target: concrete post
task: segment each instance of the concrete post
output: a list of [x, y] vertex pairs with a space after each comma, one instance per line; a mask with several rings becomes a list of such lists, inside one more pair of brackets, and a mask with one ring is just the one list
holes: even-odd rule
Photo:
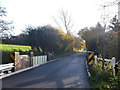
[[14, 66], [15, 71], [19, 70], [20, 64], [21, 63], [19, 63], [21, 59], [20, 60], [20, 56], [19, 52], [15, 52], [15, 64], [14, 62], [15, 66], [15, 68]]

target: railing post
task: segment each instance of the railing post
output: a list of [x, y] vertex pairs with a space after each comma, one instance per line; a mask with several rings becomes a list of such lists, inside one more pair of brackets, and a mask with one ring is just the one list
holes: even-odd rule
[[33, 66], [33, 57], [34, 53], [32, 52], [30, 52], [30, 66]]
[[50, 52], [48, 52], [47, 55], [47, 61], [50, 61]]
[[15, 71], [19, 70], [21, 65], [20, 60], [21, 60], [20, 57], [20, 53], [19, 52], [15, 52], [15, 63], [14, 64], [15, 68], [14, 66]]
[[97, 64], [97, 55], [94, 56], [95, 60], [94, 62], [95, 64], [95, 68]]
[[115, 75], [115, 57], [112, 57], [112, 62], [113, 72], [114, 77]]

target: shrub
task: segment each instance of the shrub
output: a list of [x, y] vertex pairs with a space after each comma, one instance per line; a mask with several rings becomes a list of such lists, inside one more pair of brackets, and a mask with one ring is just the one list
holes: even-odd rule
[[1, 64], [13, 63], [14, 61], [10, 56], [11, 53], [14, 53], [12, 52], [3, 51], [2, 54], [2, 59]]
[[110, 88], [109, 82], [111, 77], [112, 79], [113, 77], [110, 71], [108, 70], [102, 70], [98, 67], [95, 68], [93, 67], [90, 68], [91, 77], [89, 79], [90, 83], [93, 88], [100, 88], [98, 89]]

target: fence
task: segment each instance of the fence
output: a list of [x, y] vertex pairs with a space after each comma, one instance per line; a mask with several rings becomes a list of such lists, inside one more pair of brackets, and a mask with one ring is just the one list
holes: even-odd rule
[[28, 55], [20, 55], [19, 52], [15, 52], [15, 62], [14, 60], [15, 66], [15, 71], [18, 70], [26, 68], [32, 66], [39, 64], [42, 64], [47, 62], [47, 55], [35, 56], [34, 56], [33, 52], [29, 52], [31, 53]]
[[47, 55], [44, 55], [40, 56], [33, 56], [33, 60], [32, 63], [33, 61], [33, 66], [37, 64], [42, 64], [47, 62]]
[[[115, 57], [112, 57], [112, 59], [104, 59], [105, 62], [109, 62], [109, 66], [105, 65], [107, 69], [113, 69], [113, 74], [115, 77], [115, 68], [114, 70], [115, 64]], [[99, 61], [103, 61], [103, 58], [98, 58], [96, 54], [94, 57], [95, 59], [94, 63], [96, 67], [96, 65], [97, 65]]]
[[6, 64], [1, 64], [0, 67], [0, 75], [4, 75], [4, 72], [8, 71], [9, 73], [12, 69], [12, 71], [15, 71], [27, 68], [38, 64], [42, 64], [46, 63], [48, 59], [47, 55], [35, 56], [34, 57], [33, 52], [29, 52], [31, 53], [28, 55], [20, 55], [20, 53], [19, 52], [15, 52], [14, 55], [10, 54], [11, 57], [14, 61], [14, 63]]

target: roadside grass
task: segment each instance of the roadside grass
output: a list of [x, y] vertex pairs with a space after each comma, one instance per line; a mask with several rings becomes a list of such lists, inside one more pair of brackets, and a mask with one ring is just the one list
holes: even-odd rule
[[22, 51], [23, 52], [32, 50], [31, 49], [31, 47], [29, 46], [16, 45], [4, 44], [0, 44], [0, 50], [3, 51], [10, 51], [8, 52], [17, 51]]

